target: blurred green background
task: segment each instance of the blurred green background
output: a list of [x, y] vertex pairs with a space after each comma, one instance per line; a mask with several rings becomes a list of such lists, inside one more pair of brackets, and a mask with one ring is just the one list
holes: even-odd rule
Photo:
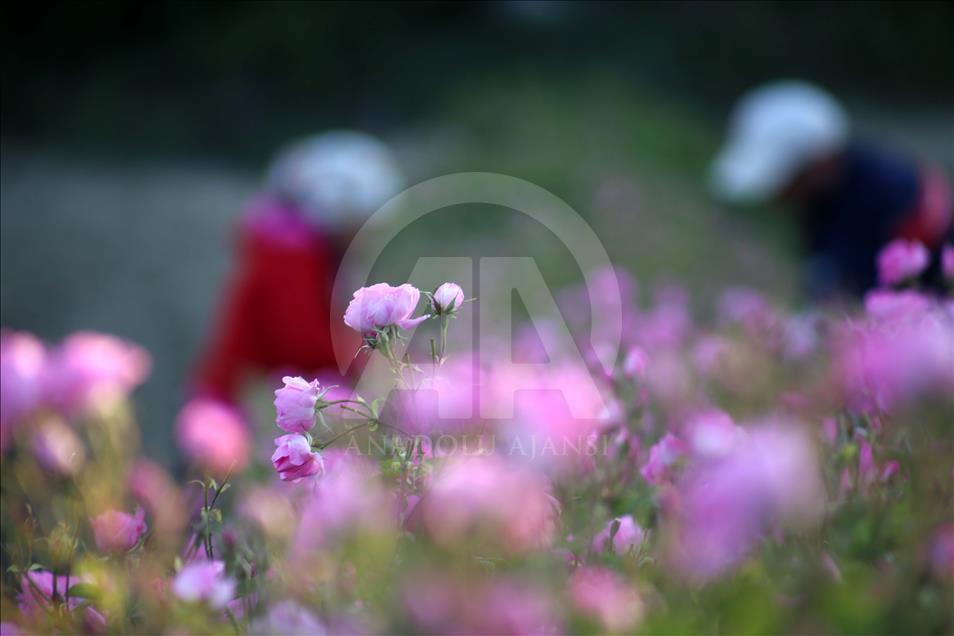
[[[351, 127], [377, 133], [394, 146], [411, 183], [459, 170], [493, 171], [528, 179], [563, 198], [590, 221], [616, 263], [632, 271], [646, 291], [667, 280], [687, 284], [701, 313], [720, 285], [749, 283], [785, 300], [795, 296], [794, 238], [783, 217], [768, 210], [724, 211], [705, 195], [705, 171], [735, 97], [754, 84], [784, 76], [820, 82], [846, 102], [859, 133], [954, 170], [954, 3], [938, 2], [392, 3], [237, 2], [233, 3], [11, 2], [2, 8], [2, 72], [0, 262], [0, 324], [55, 339], [79, 327], [113, 332], [143, 343], [155, 357], [153, 378], [140, 392], [148, 453], [167, 461], [171, 456], [169, 429], [231, 263], [231, 229], [275, 148], [290, 139], [328, 128]], [[471, 209], [414, 224], [395, 248], [408, 256], [487, 252], [535, 255], [547, 279], [557, 285], [579, 279], [563, 250], [532, 224], [487, 210]]]

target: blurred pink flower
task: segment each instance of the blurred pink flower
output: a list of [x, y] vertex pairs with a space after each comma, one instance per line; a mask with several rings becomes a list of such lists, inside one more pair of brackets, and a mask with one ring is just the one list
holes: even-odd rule
[[891, 290], [877, 289], [869, 292], [865, 295], [864, 304], [866, 314], [874, 319], [885, 321], [902, 319], [919, 315], [930, 309], [932, 303], [928, 297], [916, 291], [910, 290]]
[[502, 636], [537, 636], [560, 633], [553, 601], [540, 591], [516, 581], [502, 580], [492, 582], [459, 581], [437, 573], [425, 573], [411, 578], [404, 590], [404, 603], [410, 619], [421, 632], [464, 635], [477, 634], [490, 634]]
[[235, 595], [236, 581], [225, 574], [225, 564], [221, 561], [195, 561], [185, 565], [174, 579], [171, 588], [174, 595], [180, 600], [191, 603], [204, 603], [215, 609], [223, 609]]
[[136, 345], [110, 335], [92, 332], [76, 332], [68, 337], [52, 351], [44, 384], [47, 401], [69, 411], [91, 409], [124, 397], [146, 379], [151, 365], [150, 357], [145, 350]]
[[632, 347], [627, 352], [622, 365], [622, 370], [625, 377], [635, 380], [641, 380], [645, 377], [648, 364], [648, 358], [644, 350], [638, 347]]
[[735, 446], [744, 438], [744, 430], [738, 427], [727, 413], [717, 409], [710, 409], [695, 413], [691, 416], [683, 427], [685, 440], [687, 441], [689, 451], [697, 458], [710, 459], [722, 457], [730, 453]]
[[685, 455], [688, 450], [686, 443], [671, 433], [667, 434], [650, 449], [650, 457], [640, 472], [644, 479], [650, 484], [659, 485], [670, 478], [670, 468], [681, 458]]
[[917, 241], [911, 241], [903, 239], [897, 239], [884, 246], [878, 254], [877, 261], [879, 282], [886, 286], [895, 285], [918, 277], [928, 266], [930, 259], [930, 253], [924, 245]]
[[299, 376], [294, 377], [286, 376], [282, 378], [284, 386], [275, 391], [276, 423], [282, 429], [290, 433], [303, 433], [308, 431], [315, 425], [315, 412], [320, 392], [320, 387], [317, 380], [308, 382]]
[[450, 314], [459, 311], [464, 302], [465, 298], [464, 293], [461, 287], [455, 283], [445, 282], [437, 288], [433, 294], [433, 301], [432, 308], [435, 314], [439, 315]]
[[345, 325], [367, 336], [379, 329], [393, 325], [403, 329], [411, 329], [429, 317], [425, 315], [415, 318], [410, 318], [417, 306], [420, 296], [420, 290], [406, 283], [396, 287], [392, 287], [386, 283], [379, 283], [356, 290], [344, 316]]
[[250, 633], [255, 634], [266, 634], [270, 636], [323, 636], [328, 633], [327, 627], [308, 609], [291, 600], [285, 600], [277, 603], [269, 607], [266, 613], [252, 622]]
[[[21, 577], [20, 592], [17, 597], [18, 608], [25, 617], [33, 621], [46, 620], [48, 611], [53, 611], [54, 605], [63, 602], [67, 597], [67, 591], [77, 584], [93, 582], [86, 576], [77, 576], [55, 575], [51, 572], [44, 570], [34, 570]], [[93, 633], [100, 633], [106, 630], [106, 619], [104, 615], [91, 606], [86, 604], [87, 600], [76, 596], [70, 596], [66, 606], [71, 613], [85, 604], [83, 616], [84, 628]]]
[[586, 566], [577, 570], [569, 578], [569, 594], [571, 602], [575, 609], [598, 620], [603, 628], [611, 632], [631, 631], [640, 621], [644, 613], [643, 604], [635, 589], [624, 581], [618, 574], [606, 568]]
[[312, 449], [308, 441], [302, 434], [288, 434], [274, 439], [277, 448], [271, 456], [271, 461], [281, 480], [297, 483], [304, 479], [318, 474], [323, 471], [323, 462], [320, 454]]
[[630, 550], [637, 551], [645, 538], [644, 530], [637, 524], [631, 515], [627, 515], [610, 520], [604, 528], [594, 536], [591, 547], [594, 552], [601, 552], [608, 547], [613, 525], [618, 523], [618, 528], [612, 539], [612, 551], [616, 554], [627, 554]]
[[683, 577], [702, 582], [723, 574], [738, 564], [769, 529], [775, 527], [800, 529], [818, 522], [825, 505], [826, 497], [814, 451], [806, 435], [794, 424], [780, 422], [751, 427], [746, 438], [725, 459], [696, 466], [679, 484], [680, 495], [674, 508], [667, 513], [666, 526], [670, 531], [666, 553], [669, 562]]
[[249, 458], [251, 440], [249, 431], [238, 413], [228, 405], [213, 399], [197, 398], [187, 403], [179, 413], [176, 425], [176, 437], [179, 447], [190, 460], [222, 478], [230, 471], [239, 472], [244, 468]]
[[6, 449], [14, 425], [38, 406], [42, 396], [42, 382], [47, 356], [45, 347], [41, 341], [28, 332], [18, 332], [0, 329], [0, 453]]
[[184, 511], [185, 505], [177, 485], [163, 468], [153, 461], [139, 457], [130, 468], [127, 481], [130, 493], [149, 510], [154, 522], [154, 531], [152, 536], [161, 541], [165, 541], [174, 536], [185, 526], [187, 519]]
[[31, 445], [34, 456], [42, 467], [51, 472], [66, 476], [75, 476], [83, 466], [86, 456], [85, 449], [82, 442], [74, 430], [61, 420], [53, 418], [43, 421], [33, 433]]
[[511, 552], [520, 552], [549, 546], [553, 541], [560, 507], [550, 493], [549, 480], [541, 474], [524, 467], [510, 464], [495, 456], [452, 458], [434, 474], [420, 502], [424, 524], [436, 541], [442, 545], [452, 546], [469, 540], [497, 545]]
[[142, 507], [137, 507], [135, 515], [113, 510], [107, 511], [98, 515], [91, 520], [96, 546], [99, 551], [107, 553], [119, 553], [128, 551], [136, 545], [147, 530], [147, 526], [145, 522], [145, 513]]

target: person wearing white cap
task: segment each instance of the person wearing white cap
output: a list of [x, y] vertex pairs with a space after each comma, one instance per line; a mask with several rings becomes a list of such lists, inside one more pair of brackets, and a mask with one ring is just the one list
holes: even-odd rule
[[264, 188], [252, 201], [240, 223], [237, 266], [194, 377], [192, 392], [234, 403], [242, 384], [254, 374], [315, 374], [335, 367], [331, 332], [341, 326], [331, 322], [331, 290], [342, 252], [359, 227], [382, 205], [403, 188], [403, 178], [395, 157], [382, 142], [366, 134], [350, 131], [333, 131], [306, 138], [280, 150], [266, 175]]
[[808, 292], [815, 297], [862, 293], [876, 284], [876, 252], [895, 237], [916, 240], [937, 251], [952, 231], [951, 197], [947, 183], [939, 171], [851, 138], [849, 118], [841, 104], [823, 89], [804, 81], [786, 80], [759, 86], [739, 99], [730, 122], [728, 139], [711, 165], [710, 185], [714, 195], [731, 204], [752, 204], [776, 200], [796, 206], [808, 256]]

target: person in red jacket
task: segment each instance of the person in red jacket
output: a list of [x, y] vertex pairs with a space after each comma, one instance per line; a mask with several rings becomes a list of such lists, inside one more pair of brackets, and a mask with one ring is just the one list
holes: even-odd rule
[[393, 155], [381, 142], [361, 133], [342, 131], [327, 133], [299, 142], [280, 152], [267, 177], [265, 188], [250, 204], [239, 225], [237, 263], [194, 377], [194, 389], [197, 394], [235, 403], [244, 383], [257, 375], [304, 374], [312, 377], [324, 371], [337, 372], [331, 335], [344, 327], [331, 319], [332, 286], [342, 252], [358, 227], [383, 203], [400, 190], [402, 181]]

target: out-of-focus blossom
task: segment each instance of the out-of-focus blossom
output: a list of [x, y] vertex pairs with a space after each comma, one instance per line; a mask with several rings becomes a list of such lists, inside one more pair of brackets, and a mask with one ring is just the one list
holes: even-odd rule
[[897, 320], [917, 316], [929, 310], [931, 306], [931, 301], [927, 296], [912, 290], [891, 290], [877, 289], [869, 292], [865, 295], [864, 304], [866, 314], [875, 319], [884, 321]]
[[625, 554], [632, 550], [637, 551], [645, 538], [644, 530], [635, 522], [631, 514], [611, 520], [599, 533], [594, 536], [591, 547], [594, 552], [601, 552], [608, 547], [614, 524], [618, 527], [612, 537], [612, 551], [617, 554]]
[[312, 612], [293, 601], [282, 601], [270, 607], [264, 616], [258, 617], [251, 625], [249, 633], [260, 636], [323, 636], [329, 632], [322, 623]]
[[412, 285], [406, 283], [394, 288], [386, 283], [380, 283], [356, 290], [344, 316], [344, 324], [366, 336], [373, 334], [377, 330], [393, 325], [403, 329], [410, 329], [427, 319], [427, 315], [416, 318], [411, 317], [417, 306], [420, 296], [420, 291]]
[[326, 473], [315, 485], [314, 491], [308, 499], [292, 541], [291, 556], [298, 562], [314, 557], [319, 550], [331, 547], [338, 541], [344, 541], [368, 533], [378, 535], [390, 535], [396, 532], [399, 513], [398, 505], [382, 486], [374, 473], [371, 465], [363, 458], [339, 451], [335, 453], [329, 451]]
[[303, 435], [295, 434], [288, 434], [275, 439], [276, 449], [270, 459], [281, 480], [297, 483], [304, 479], [321, 473], [323, 469], [323, 462], [320, 454], [312, 449], [308, 441]]
[[154, 523], [153, 536], [160, 541], [166, 541], [177, 535], [187, 521], [184, 511], [185, 506], [181, 492], [170, 476], [162, 467], [148, 459], [140, 458], [134, 462], [129, 471], [127, 482], [131, 494], [149, 510]]
[[783, 324], [782, 339], [783, 355], [788, 360], [799, 361], [804, 360], [816, 352], [820, 344], [820, 339], [819, 331], [821, 320], [819, 315], [814, 313], [804, 313], [791, 316], [785, 319]]
[[31, 446], [34, 455], [41, 466], [48, 471], [65, 476], [73, 476], [77, 474], [85, 462], [86, 454], [83, 444], [76, 432], [61, 420], [53, 418], [49, 418], [40, 424], [33, 434]]
[[685, 455], [688, 449], [686, 443], [671, 433], [667, 433], [661, 440], [651, 447], [649, 458], [639, 472], [648, 483], [658, 485], [669, 479], [671, 469], [677, 461]]
[[126, 552], [135, 546], [146, 532], [145, 513], [142, 507], [138, 507], [134, 515], [114, 510], [106, 511], [95, 517], [91, 520], [96, 546], [101, 552], [112, 553]]
[[426, 490], [420, 505], [425, 526], [439, 544], [450, 546], [469, 541], [497, 545], [512, 553], [549, 546], [554, 537], [559, 509], [557, 502], [550, 494], [550, 486], [546, 477], [525, 467], [510, 464], [495, 456], [453, 458], [434, 475]]
[[835, 330], [833, 344], [833, 383], [839, 389], [846, 404], [852, 411], [861, 412], [892, 411], [899, 405], [931, 392], [944, 396], [950, 396], [950, 387], [954, 379], [954, 326], [950, 318], [932, 304], [922, 311], [913, 309], [889, 312], [886, 317], [874, 318], [866, 322], [845, 321]]
[[0, 622], [0, 636], [26, 636], [26, 633], [18, 626], [14, 623], [9, 621]]
[[777, 423], [750, 428], [748, 436], [725, 459], [700, 465], [679, 483], [679, 501], [667, 520], [669, 531], [668, 560], [681, 575], [692, 580], [705, 581], [725, 573], [740, 562], [770, 527], [802, 528], [817, 522], [823, 510], [826, 499], [813, 449], [807, 438], [795, 424]]
[[258, 487], [248, 491], [240, 505], [240, 514], [244, 517], [254, 521], [264, 533], [270, 537], [282, 539], [288, 539], [294, 531], [296, 518], [292, 504], [283, 492], [278, 492], [274, 489]]
[[146, 379], [151, 363], [148, 353], [138, 346], [110, 335], [92, 332], [78, 332], [69, 336], [52, 351], [44, 381], [46, 400], [59, 407], [70, 411], [97, 408], [124, 397]]
[[575, 571], [571, 576], [569, 582], [569, 596], [572, 604], [576, 610], [599, 621], [602, 627], [610, 632], [621, 632], [630, 630], [640, 622], [644, 613], [643, 604], [635, 589], [624, 581], [620, 576], [611, 570], [599, 567], [584, 567]]
[[0, 453], [6, 449], [14, 425], [37, 407], [42, 396], [42, 382], [46, 358], [46, 349], [41, 341], [29, 333], [3, 330], [0, 333]]
[[932, 570], [938, 578], [949, 578], [954, 577], [954, 523], [949, 523], [940, 527], [935, 533], [931, 540], [929, 548], [929, 562]]
[[276, 422], [279, 427], [290, 433], [303, 433], [309, 431], [315, 424], [315, 410], [319, 399], [320, 387], [317, 380], [308, 382], [301, 377], [286, 376], [282, 379], [285, 386], [275, 391]]
[[639, 347], [632, 347], [627, 352], [622, 365], [622, 370], [625, 377], [635, 380], [640, 380], [645, 377], [648, 364], [648, 358], [645, 352]]
[[744, 436], [744, 431], [736, 425], [728, 414], [715, 408], [696, 413], [690, 417], [684, 426], [684, 436], [690, 452], [696, 457], [707, 459], [720, 458], [731, 452]]
[[688, 294], [681, 287], [669, 286], [659, 290], [656, 295], [656, 303], [650, 311], [639, 315], [636, 319], [635, 336], [638, 344], [651, 353], [661, 350], [670, 350], [681, 346], [691, 334], [693, 322], [690, 310]]
[[711, 376], [717, 374], [720, 368], [731, 352], [733, 344], [728, 339], [718, 336], [708, 335], [700, 338], [694, 345], [692, 351], [692, 361], [697, 372], [704, 376]]
[[759, 333], [766, 328], [773, 326], [777, 318], [776, 313], [762, 294], [756, 290], [746, 287], [731, 287], [726, 289], [721, 293], [717, 302], [717, 314], [722, 324], [739, 324], [752, 333]]
[[250, 434], [241, 417], [233, 408], [219, 401], [203, 398], [197, 398], [187, 403], [179, 413], [176, 426], [176, 437], [179, 447], [190, 460], [222, 477], [229, 471], [237, 472], [242, 470], [247, 463], [250, 451]]
[[428, 633], [461, 634], [491, 634], [503, 636], [531, 636], [559, 633], [559, 626], [553, 602], [543, 593], [529, 586], [513, 581], [504, 580], [493, 582], [466, 582], [449, 579], [441, 574], [429, 574], [416, 577], [405, 587], [404, 602], [411, 621], [422, 631]]
[[464, 293], [461, 287], [455, 283], [445, 282], [436, 289], [432, 297], [432, 308], [435, 314], [440, 315], [452, 314], [461, 309], [465, 299]]
[[[46, 618], [48, 612], [53, 611], [55, 605], [63, 602], [67, 597], [67, 591], [79, 583], [92, 583], [88, 577], [78, 576], [55, 575], [51, 572], [44, 570], [34, 570], [22, 576], [20, 582], [20, 592], [17, 597], [18, 609], [28, 620], [40, 622]], [[83, 622], [86, 629], [94, 633], [102, 633], [106, 627], [106, 617], [89, 604], [83, 610]], [[66, 607], [72, 612], [85, 604], [85, 599], [70, 595]]]
[[942, 249], [941, 260], [941, 268], [944, 279], [949, 283], [954, 284], [954, 246], [950, 245], [944, 245]]
[[174, 579], [171, 588], [174, 595], [180, 600], [191, 603], [204, 603], [215, 609], [222, 609], [234, 597], [236, 588], [236, 581], [226, 575], [224, 562], [218, 561], [195, 561], [185, 565]]
[[877, 261], [879, 283], [887, 286], [899, 284], [916, 278], [926, 269], [930, 261], [930, 254], [926, 247], [919, 242], [902, 239], [897, 239], [884, 246], [878, 254]]

